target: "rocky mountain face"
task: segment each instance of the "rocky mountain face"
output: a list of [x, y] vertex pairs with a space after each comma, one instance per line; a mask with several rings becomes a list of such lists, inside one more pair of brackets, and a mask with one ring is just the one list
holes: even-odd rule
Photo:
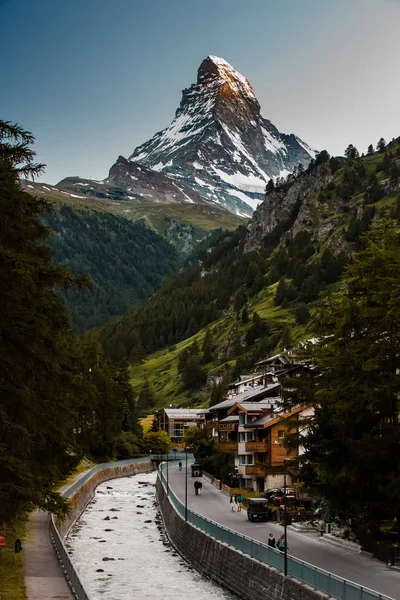
[[290, 226], [291, 233], [294, 237], [299, 231], [308, 231], [315, 241], [325, 241], [332, 234], [343, 219], [333, 217], [335, 212], [340, 213], [342, 207], [340, 198], [331, 198], [329, 210], [325, 210], [319, 199], [318, 192], [335, 180], [335, 175], [328, 166], [324, 164], [301, 174], [288, 183], [280, 186], [265, 195], [265, 199], [255, 210], [247, 226], [246, 251], [255, 251], [259, 250], [266, 235], [272, 233], [276, 228], [284, 223], [291, 221]]
[[183, 203], [209, 205], [213, 207], [214, 203], [182, 183], [175, 182], [162, 173], [150, 169], [133, 161], [129, 161], [120, 155], [117, 161], [110, 169], [108, 177], [101, 181], [90, 180], [77, 177], [69, 177], [64, 179], [57, 184], [57, 188], [73, 193], [79, 196], [90, 196], [114, 200], [135, 200], [140, 201], [149, 200], [155, 203]]
[[268, 120], [261, 116], [260, 105], [248, 80], [224, 60], [214, 56], [208, 56], [201, 64], [198, 71], [197, 82], [183, 92], [181, 103], [171, 124], [164, 130], [155, 134], [151, 139], [135, 149], [129, 160], [163, 173], [179, 185], [183, 184], [208, 199], [216, 202], [233, 212], [248, 216], [263, 198], [266, 182], [273, 177], [285, 176], [300, 163], [306, 166], [315, 153], [308, 145], [293, 134], [283, 134]]

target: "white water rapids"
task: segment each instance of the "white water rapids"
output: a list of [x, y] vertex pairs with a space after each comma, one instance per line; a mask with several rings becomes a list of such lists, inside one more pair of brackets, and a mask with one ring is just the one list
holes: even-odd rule
[[193, 599], [200, 598], [204, 600], [232, 600], [236, 597], [227, 592], [200, 574], [183, 559], [171, 546], [162, 528], [156, 505], [155, 492], [156, 472], [108, 481], [99, 486], [94, 497], [81, 517], [72, 529], [67, 539], [67, 547], [82, 582], [91, 600], [130, 600], [134, 599], [159, 600]]

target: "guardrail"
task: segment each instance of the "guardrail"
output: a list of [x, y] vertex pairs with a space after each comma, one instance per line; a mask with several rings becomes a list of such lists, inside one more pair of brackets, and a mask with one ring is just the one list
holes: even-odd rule
[[[59, 533], [55, 523], [54, 515], [50, 514], [50, 536], [57, 556], [64, 574], [71, 588], [73, 594], [77, 600], [91, 600], [84, 588], [74, 567], [67, 550]], [[93, 467], [64, 490], [61, 494], [68, 499], [78, 490], [95, 474], [111, 467], [119, 467], [136, 463], [149, 461], [150, 456], [131, 459], [99, 464]], [[169, 457], [175, 460], [175, 453]], [[162, 455], [153, 458], [161, 459]]]
[[[321, 591], [338, 600], [394, 600], [394, 599], [352, 582], [292, 556], [288, 555], [288, 575], [316, 589]], [[187, 513], [187, 521], [202, 530], [209, 535], [256, 559], [284, 572], [284, 555], [278, 550], [273, 549], [262, 543], [227, 528], [196, 513], [188, 508]], [[185, 507], [169, 486], [169, 499], [181, 517], [185, 519]], [[166, 487], [166, 480], [163, 470], [164, 464], [161, 464], [158, 473], [165, 489]]]
[[77, 600], [90, 600], [82, 584], [70, 558], [63, 542], [58, 532], [54, 519], [54, 515], [52, 513], [50, 521], [50, 536], [57, 556], [64, 574], [73, 594]]

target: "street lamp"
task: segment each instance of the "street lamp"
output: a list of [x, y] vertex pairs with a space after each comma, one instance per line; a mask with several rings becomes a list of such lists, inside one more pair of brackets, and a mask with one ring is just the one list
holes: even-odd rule
[[287, 471], [286, 466], [288, 462], [295, 460], [294, 458], [287, 458], [282, 459], [284, 460], [284, 575], [287, 576], [287, 518], [287, 479], [286, 481]]
[[187, 482], [188, 472], [187, 474], [188, 468], [187, 470], [188, 465], [188, 461], [187, 456], [188, 449], [185, 445], [185, 521], [187, 521], [187, 489], [188, 487]]
[[167, 484], [167, 496], [169, 496], [169, 477], [168, 460], [169, 456], [170, 455], [166, 454], [166, 466]]
[[188, 511], [188, 453], [189, 449], [191, 451], [190, 447], [185, 446], [185, 521], [187, 521]]

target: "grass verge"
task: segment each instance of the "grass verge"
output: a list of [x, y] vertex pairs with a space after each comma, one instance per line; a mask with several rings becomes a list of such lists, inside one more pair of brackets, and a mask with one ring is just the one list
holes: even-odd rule
[[24, 556], [22, 552], [17, 555], [14, 552], [14, 544], [16, 539], [20, 539], [23, 547], [26, 531], [27, 514], [17, 518], [7, 525], [0, 527], [0, 535], [4, 536], [7, 544], [7, 547], [0, 550], [0, 600], [26, 600], [24, 580]]

